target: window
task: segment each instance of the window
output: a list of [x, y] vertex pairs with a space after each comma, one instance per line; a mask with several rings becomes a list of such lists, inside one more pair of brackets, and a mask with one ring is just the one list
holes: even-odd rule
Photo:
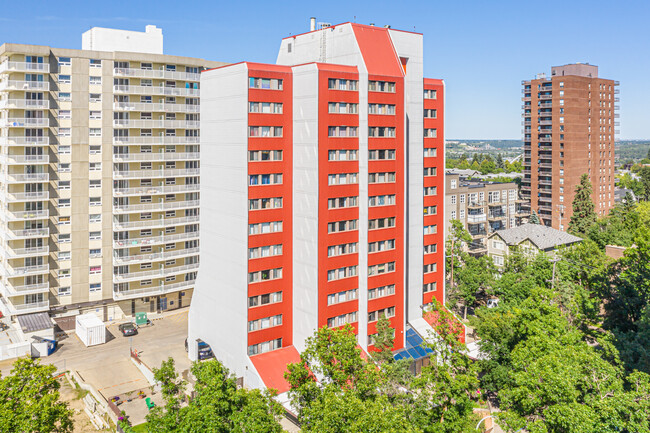
[[92, 266], [89, 268], [89, 272], [92, 276], [92, 274], [97, 274], [101, 273], [101, 265], [97, 266]]
[[425, 128], [424, 131], [424, 137], [427, 138], [437, 138], [437, 129], [435, 128]]
[[391, 149], [382, 149], [380, 150], [369, 150], [369, 160], [394, 160], [395, 158], [395, 150]]
[[368, 81], [368, 90], [371, 92], [386, 92], [391, 93], [395, 92], [395, 82], [377, 81]]
[[101, 206], [101, 197], [90, 197], [89, 200], [89, 205], [92, 206]]
[[437, 90], [427, 89], [425, 89], [423, 95], [424, 99], [437, 99]]
[[100, 111], [90, 111], [89, 114], [89, 118], [92, 119], [101, 119], [102, 117], [102, 112]]
[[368, 299], [375, 299], [387, 296], [394, 295], [395, 293], [395, 285], [392, 284], [390, 285], [373, 288], [368, 290]]
[[93, 155], [94, 154], [101, 154], [101, 145], [90, 145], [89, 148], [89, 154]]
[[394, 115], [395, 113], [395, 105], [391, 104], [369, 104], [369, 114], [386, 115]]
[[357, 312], [353, 312], [341, 315], [336, 317], [328, 318], [327, 323], [328, 327], [331, 328], [342, 326], [349, 323], [353, 323], [357, 322]]
[[437, 291], [437, 282], [432, 282], [423, 285], [423, 292], [425, 293], [435, 291]]
[[102, 77], [100, 76], [90, 76], [89, 79], [89, 84], [92, 85], [101, 85], [102, 81]]
[[386, 195], [370, 196], [369, 199], [369, 207], [381, 206], [394, 205], [395, 203], [395, 196], [394, 194], [392, 195]]
[[57, 134], [61, 137], [70, 137], [71, 135], [71, 128], [59, 128], [59, 134]]
[[437, 251], [437, 244], [431, 244], [429, 245], [424, 245], [424, 254], [429, 254], [436, 253]]
[[62, 102], [66, 102], [71, 101], [71, 93], [67, 92], [59, 92], [58, 95], [59, 100]]
[[58, 181], [58, 188], [61, 190], [67, 190], [71, 189], [71, 181]]
[[90, 293], [101, 292], [101, 287], [102, 287], [101, 283], [93, 283], [89, 285], [89, 291]]
[[339, 185], [354, 184], [358, 183], [358, 173], [341, 173], [337, 174], [328, 174], [328, 185]]
[[71, 294], [71, 287], [69, 286], [65, 286], [63, 287], [59, 287], [58, 290], [58, 295], [61, 296], [70, 296]]
[[101, 163], [99, 162], [90, 162], [89, 165], [89, 171], [101, 171]]
[[58, 242], [61, 243], [67, 243], [71, 242], [71, 234], [59, 234], [58, 238]]
[[368, 244], [368, 252], [371, 253], [386, 251], [395, 249], [395, 239], [391, 239], [385, 240], [380, 241], [372, 242]]
[[283, 90], [283, 79], [260, 78], [250, 77], [249, 80], [249, 87], [252, 88], [258, 89]]
[[249, 102], [249, 113], [259, 113], [278, 114], [282, 114], [283, 110], [283, 103], [267, 102]]
[[371, 312], [368, 315], [368, 322], [372, 322], [376, 321], [383, 315], [388, 318], [395, 316], [395, 308], [394, 306], [382, 309]]
[[89, 217], [89, 222], [92, 223], [100, 223], [101, 221], [101, 214], [90, 214]]
[[71, 58], [69, 57], [60, 57], [58, 58], [59, 66], [70, 66], [71, 64]]
[[332, 305], [358, 299], [358, 289], [351, 289], [353, 290], [348, 290], [328, 295], [327, 300], [327, 305]]
[[71, 259], [71, 252], [67, 251], [60, 251], [57, 257], [59, 261], [66, 261]]
[[102, 250], [100, 249], [91, 249], [90, 248], [89, 253], [90, 258], [101, 258], [102, 256]]
[[343, 255], [355, 253], [357, 252], [358, 244], [356, 243], [348, 243], [346, 244], [342, 244], [338, 245], [328, 246], [328, 257], [331, 257]]
[[69, 225], [71, 222], [71, 217], [69, 216], [59, 216], [58, 219], [58, 224], [61, 225]]
[[93, 68], [101, 68], [102, 62], [100, 59], [90, 59], [90, 67]]
[[258, 296], [253, 296], [248, 298], [248, 304], [249, 308], [258, 306], [271, 304], [281, 302], [282, 300], [282, 292], [278, 291], [273, 293], [260, 295]]
[[358, 158], [358, 154], [357, 150], [329, 150], [328, 153], [328, 161], [336, 161], [357, 160]]
[[424, 187], [424, 195], [427, 196], [436, 196], [437, 194], [437, 187], [435, 186], [431, 186], [433, 187]]
[[395, 137], [395, 130], [397, 130], [393, 127], [369, 127], [369, 137], [375, 137], [373, 138], [382, 137]]
[[274, 174], [249, 175], [249, 186], [261, 185], [265, 185], [282, 184], [282, 177], [283, 177], [282, 173], [278, 173]]
[[370, 184], [379, 183], [391, 183], [395, 182], [396, 177], [395, 176], [395, 172], [383, 172], [379, 173], [369, 173], [369, 182]]
[[251, 321], [248, 322], [248, 332], [256, 331], [257, 330], [264, 329], [276, 326], [282, 325], [282, 315], [277, 315], [269, 317]]
[[102, 133], [102, 132], [101, 128], [89, 128], [89, 136], [92, 137], [101, 137]]
[[437, 206], [433, 205], [435, 206], [430, 206], [424, 207], [424, 215], [436, 215], [437, 213]]
[[437, 157], [437, 148], [425, 148], [423, 153], [424, 153], [423, 157]]
[[89, 96], [89, 102], [94, 103], [101, 102], [101, 93], [90, 93]]
[[450, 200], [451, 200], [451, 204], [454, 205], [457, 203], [457, 196], [455, 195], [451, 195]]
[[336, 114], [358, 114], [358, 104], [354, 103], [338, 102], [328, 102], [328, 112]]
[[266, 281], [282, 278], [282, 268], [276, 268], [254, 272], [249, 272], [248, 282], [251, 283]]
[[89, 240], [101, 240], [101, 231], [92, 231], [90, 232], [89, 233]]
[[60, 75], [62, 74], [58, 75], [58, 80], [60, 84], [70, 84], [71, 82], [71, 76], [69, 75]]
[[62, 208], [65, 207], [70, 207], [71, 203], [70, 199], [58, 199], [58, 206]]
[[328, 137], [357, 137], [357, 127], [349, 126], [329, 126], [328, 129]]
[[282, 347], [282, 337], [277, 339], [273, 340], [253, 345], [248, 346], [248, 355], [251, 356], [258, 354], [264, 353], [278, 349]]
[[395, 270], [395, 263], [394, 261], [392, 262], [385, 263], [374, 265], [368, 266], [368, 276], [378, 275], [386, 273], [394, 272]]
[[272, 222], [269, 222], [253, 224], [249, 224], [249, 235], [262, 234], [282, 232], [282, 221], [276, 221]]
[[395, 217], [386, 217], [388, 218], [370, 219], [368, 222], [368, 230], [372, 230], [395, 227], [395, 223], [396, 219]]
[[457, 180], [451, 180], [450, 184], [450, 188], [453, 189], [457, 188]]
[[263, 150], [259, 151], [249, 151], [249, 161], [281, 161], [283, 156], [282, 150]]
[[328, 81], [328, 88], [331, 90], [339, 90], [356, 91], [358, 88], [358, 81], [354, 80], [340, 79], [334, 79], [330, 78]]
[[71, 117], [71, 110], [59, 110], [58, 118], [61, 119], [70, 119]]
[[423, 175], [426, 177], [431, 176], [437, 176], [437, 167], [425, 167], [423, 171]]
[[279, 126], [249, 126], [249, 137], [282, 137], [283, 131], [283, 127]]
[[426, 225], [428, 226], [424, 226], [424, 235], [435, 234], [437, 233], [437, 225]]
[[353, 230], [357, 230], [358, 220], [347, 220], [343, 221], [332, 222], [328, 223], [328, 233], [334, 233]]
[[248, 258], [251, 259], [268, 257], [280, 255], [282, 254], [282, 244], [276, 244], [276, 245], [256, 247], [257, 248], [249, 248]]
[[352, 277], [357, 275], [357, 266], [351, 266], [347, 267], [343, 267], [335, 269], [328, 270], [327, 275], [327, 281], [332, 281]]
[[283, 202], [282, 197], [277, 197], [273, 198], [249, 199], [249, 210], [277, 209], [282, 208]]
[[351, 196], [349, 197], [344, 197], [332, 198], [328, 199], [328, 209], [346, 208], [351, 207], [358, 207], [358, 196]]
[[436, 272], [437, 270], [437, 263], [434, 263], [430, 264], [425, 264], [423, 267], [423, 273], [429, 273]]
[[434, 119], [437, 118], [437, 109], [424, 109], [424, 118], [430, 118]]

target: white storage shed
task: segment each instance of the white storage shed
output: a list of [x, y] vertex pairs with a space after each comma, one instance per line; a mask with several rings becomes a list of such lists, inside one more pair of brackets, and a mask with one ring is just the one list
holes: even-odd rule
[[106, 343], [106, 329], [104, 323], [99, 318], [99, 317], [92, 313], [76, 316], [76, 333], [79, 338], [87, 347]]

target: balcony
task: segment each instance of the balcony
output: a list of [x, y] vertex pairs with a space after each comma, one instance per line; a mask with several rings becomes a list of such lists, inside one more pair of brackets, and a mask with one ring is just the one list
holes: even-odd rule
[[468, 202], [468, 203], [467, 207], [471, 209], [475, 209], [484, 207], [486, 203], [485, 201], [474, 202], [472, 201], [473, 202]]
[[170, 210], [197, 207], [199, 206], [199, 200], [186, 200], [182, 201], [176, 201], [160, 203], [137, 204], [129, 205], [114, 205], [113, 208], [114, 213], [119, 213], [117, 214], [126, 213], [148, 211]]
[[49, 63], [16, 62], [9, 61], [5, 61], [0, 64], [0, 74], [5, 73], [21, 72], [34, 73], [41, 73], [46, 74], [50, 72]]
[[47, 311], [49, 310], [49, 301], [44, 301], [33, 303], [13, 304], [10, 300], [6, 298], [2, 298], [0, 301], [3, 305], [2, 309], [10, 315], [16, 315]]
[[49, 137], [36, 137], [12, 136], [7, 137], [0, 137], [0, 145], [15, 146], [44, 146], [49, 145]]
[[113, 128], [137, 128], [170, 129], [198, 129], [200, 125], [200, 122], [195, 120], [169, 120], [163, 119], [159, 120], [147, 119], [114, 119], [113, 124]]
[[123, 102], [117, 102], [113, 104], [114, 111], [143, 112], [185, 113], [200, 113], [200, 105], [177, 104], [155, 103], [145, 103]]
[[115, 94], [125, 94], [148, 95], [178, 96], [187, 97], [200, 97], [200, 89], [195, 89], [179, 87], [149, 86], [123, 85], [114, 85], [113, 88]]
[[0, 91], [49, 91], [49, 83], [42, 81], [33, 81], [11, 80], [5, 80], [0, 82]]
[[196, 136], [161, 136], [156, 137], [152, 136], [141, 136], [119, 137], [113, 137], [113, 144], [118, 145], [135, 145], [150, 144], [154, 145], [173, 144], [194, 144], [200, 142], [200, 137]]
[[142, 254], [123, 256], [114, 256], [113, 261], [114, 265], [123, 265], [143, 263], [152, 262], [194, 255], [198, 255], [200, 249], [198, 248], [189, 248], [171, 251], [146, 254]]
[[113, 171], [113, 179], [136, 179], [141, 178], [148, 179], [152, 178], [175, 177], [182, 177], [196, 175], [200, 175], [200, 169], [196, 168], [185, 168], [181, 169], [173, 169], [151, 170]]
[[538, 97], [539, 100], [547, 100], [552, 99], [552, 94], [540, 94]]
[[553, 121], [551, 120], [539, 120], [539, 125], [552, 125], [553, 123]]
[[488, 216], [488, 220], [491, 221], [495, 221], [502, 220], [508, 217], [506, 216], [508, 215], [501, 213], [495, 213], [493, 214], [489, 214]]
[[552, 137], [539, 137], [538, 140], [541, 143], [552, 143]]
[[7, 278], [11, 278], [43, 274], [49, 272], [49, 264], [42, 264], [44, 265], [27, 266], [17, 267], [13, 267], [10, 265], [5, 265], [4, 272], [4, 276]]
[[49, 109], [49, 100], [39, 100], [17, 99], [8, 99], [0, 101], [0, 109], [19, 109], [40, 110], [44, 110]]
[[200, 189], [200, 185], [196, 184], [189, 184], [187, 185], [163, 185], [143, 187], [121, 188], [113, 188], [113, 195], [115, 197], [148, 195], [155, 195], [176, 193], [183, 192], [198, 192]]
[[505, 202], [507, 201], [493, 201], [488, 204], [489, 207], [499, 207], [507, 203]]
[[39, 182], [49, 182], [49, 173], [7, 173], [7, 183], [16, 183]]
[[13, 259], [14, 258], [22, 258], [27, 257], [49, 255], [49, 246], [40, 246], [42, 247], [25, 248], [13, 249], [7, 246], [4, 250], [0, 250], [3, 253], [4, 257]]
[[49, 127], [49, 118], [9, 118], [3, 120], [0, 126], [4, 127], [15, 128], [40, 128]]
[[182, 274], [196, 270], [200, 267], [198, 262], [193, 264], [185, 265], [166, 268], [162, 267], [158, 269], [143, 271], [136, 271], [123, 274], [113, 274], [113, 282], [118, 283], [142, 280], [142, 279], [161, 278], [169, 276]]
[[42, 293], [49, 293], [49, 285], [47, 282], [36, 284], [18, 286], [14, 286], [11, 282], [5, 281], [4, 283], [0, 281], [0, 291], [4, 297], [15, 296], [22, 296], [31, 294]]
[[0, 162], [6, 164], [49, 164], [49, 155], [28, 155], [6, 154], [0, 154]]
[[[540, 102], [538, 105], [539, 108], [552, 108], [552, 102], [544, 101], [546, 102]], [[549, 114], [550, 116], [550, 113]]]
[[49, 218], [49, 210], [25, 211], [20, 211], [14, 212], [5, 210], [4, 212], [0, 212], [0, 220], [6, 222], [13, 221], [36, 220], [41, 219], [45, 219]]
[[32, 238], [45, 237], [49, 236], [49, 228], [39, 228], [37, 229], [7, 229], [0, 231], [0, 235], [6, 240], [10, 240]]
[[540, 163], [539, 162], [538, 167], [543, 168], [552, 168], [552, 163]]
[[477, 224], [486, 222], [486, 215], [484, 214], [475, 214], [477, 215], [468, 214], [467, 216], [467, 220], [468, 224]]
[[150, 287], [120, 291], [113, 291], [113, 300], [122, 300], [139, 298], [143, 297], [158, 296], [164, 295], [170, 293], [188, 289], [194, 287], [196, 281], [193, 280], [189, 281], [185, 281], [172, 284], [160, 285]]
[[187, 160], [196, 160], [200, 159], [200, 152], [152, 152], [150, 153], [143, 153], [113, 154], [113, 162], [126, 162], [149, 161], [164, 161]]
[[176, 242], [195, 239], [199, 239], [199, 231], [191, 232], [169, 235], [150, 237], [131, 238], [127, 239], [115, 240], [113, 242], [113, 247], [116, 248], [137, 247], [145, 245], [152, 245]]
[[550, 180], [539, 180], [538, 183], [540, 185], [545, 185], [552, 186], [552, 181]]
[[43, 201], [49, 199], [49, 191], [40, 191], [38, 192], [19, 192], [13, 193], [9, 192], [5, 194], [6, 202], [14, 202], [37, 201]]
[[522, 209], [517, 209], [515, 213], [515, 216], [518, 217], [527, 217], [531, 215], [531, 214], [530, 210]]
[[484, 230], [480, 230], [482, 231], [470, 231], [470, 235], [472, 236], [472, 239], [478, 239], [483, 238], [487, 236], [487, 232]]
[[199, 222], [200, 218], [197, 214], [194, 216], [188, 216], [173, 218], [160, 218], [151, 220], [129, 221], [125, 222], [113, 221], [113, 226], [114, 230], [118, 231], [142, 229], [153, 228], [171, 227], [173, 226], [182, 225]]
[[130, 68], [114, 68], [114, 76], [123, 77], [149, 78], [154, 79], [176, 80], [185, 81], [191, 81], [200, 82], [200, 74], [177, 71], [161, 70]]

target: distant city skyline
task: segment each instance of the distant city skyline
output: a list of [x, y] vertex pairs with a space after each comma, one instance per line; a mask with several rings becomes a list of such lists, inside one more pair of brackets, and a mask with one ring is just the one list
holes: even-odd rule
[[[196, 3], [184, 9], [176, 2], [84, 2], [73, 0], [64, 5], [47, 2], [13, 4], [11, 11], [0, 18], [0, 42], [47, 45], [62, 48], [80, 48], [82, 32], [94, 26], [143, 31], [146, 24], [153, 24], [162, 28], [165, 36], [165, 54], [192, 56], [216, 61], [237, 62], [244, 59], [273, 63], [282, 37], [309, 31], [309, 17], [315, 16], [318, 22], [340, 23], [351, 21], [424, 33], [424, 75], [444, 79], [447, 87], [447, 113], [446, 136], [461, 139], [521, 139], [521, 80], [534, 78], [537, 73], [550, 73], [550, 66], [581, 62], [598, 65], [601, 77], [620, 81], [620, 140], [650, 139], [648, 126], [650, 91], [645, 75], [650, 66], [650, 58], [647, 54], [650, 36], [642, 31], [650, 14], [650, 2], [630, 1], [614, 5], [605, 1], [544, 2], [542, 9], [538, 3], [509, 0], [498, 2], [401, 2], [397, 8], [394, 3], [362, 1], [352, 3], [336, 0], [319, 4], [290, 1], [281, 4], [249, 2], [225, 3], [216, 2]], [[530, 45], [536, 45], [535, 56], [526, 54]]]

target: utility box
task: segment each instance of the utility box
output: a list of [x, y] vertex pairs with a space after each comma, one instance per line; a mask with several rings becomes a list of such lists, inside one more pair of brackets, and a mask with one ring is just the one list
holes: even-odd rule
[[87, 314], [76, 316], [76, 333], [79, 338], [87, 347], [106, 343], [106, 329], [104, 324], [94, 313], [89, 313]]

